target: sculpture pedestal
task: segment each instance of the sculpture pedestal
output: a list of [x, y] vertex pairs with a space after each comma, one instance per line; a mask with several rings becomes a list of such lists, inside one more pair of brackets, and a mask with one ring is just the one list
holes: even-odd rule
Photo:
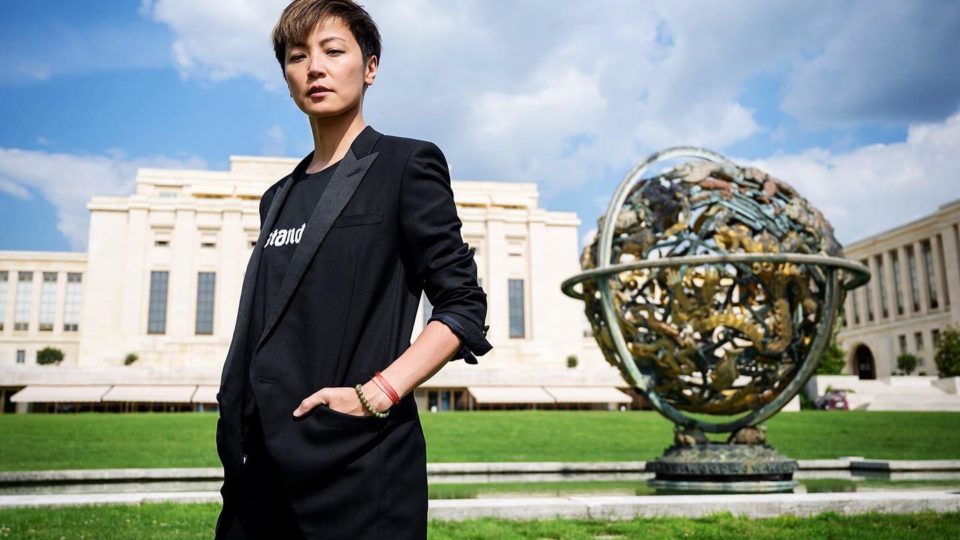
[[792, 477], [797, 468], [797, 462], [779, 454], [773, 447], [765, 444], [736, 444], [708, 443], [692, 445], [675, 445], [667, 449], [661, 457], [646, 464], [646, 471], [656, 473], [655, 479], [648, 480], [648, 484], [659, 492], [744, 492], [748, 493], [777, 492], [791, 492], [797, 484]]

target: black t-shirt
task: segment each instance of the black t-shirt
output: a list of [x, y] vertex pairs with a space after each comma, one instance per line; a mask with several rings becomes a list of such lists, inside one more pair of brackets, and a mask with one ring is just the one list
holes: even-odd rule
[[306, 226], [319, 200], [340, 162], [340, 160], [320, 171], [293, 178], [294, 183], [291, 187], [274, 225], [261, 252], [257, 280], [254, 295], [249, 332], [246, 377], [245, 375], [243, 417], [250, 418], [256, 414], [256, 404], [252, 389], [253, 381], [250, 380], [249, 361], [262, 333], [271, 304], [276, 298], [294, 252], [301, 239]]

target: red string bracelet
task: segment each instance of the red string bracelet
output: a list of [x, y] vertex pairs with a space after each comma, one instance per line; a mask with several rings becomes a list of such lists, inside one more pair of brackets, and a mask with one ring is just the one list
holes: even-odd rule
[[382, 382], [389, 397], [393, 405], [397, 405], [400, 401], [400, 397], [392, 386], [386, 380], [382, 375], [380, 371], [376, 371], [375, 374], [375, 378]]

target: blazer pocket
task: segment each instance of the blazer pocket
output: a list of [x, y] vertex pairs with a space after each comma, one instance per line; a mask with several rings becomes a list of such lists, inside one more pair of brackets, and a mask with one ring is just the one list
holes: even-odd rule
[[383, 216], [383, 212], [374, 212], [372, 213], [348, 214], [341, 214], [334, 222], [332, 227], [345, 227], [359, 225], [372, 224], [381, 223]]

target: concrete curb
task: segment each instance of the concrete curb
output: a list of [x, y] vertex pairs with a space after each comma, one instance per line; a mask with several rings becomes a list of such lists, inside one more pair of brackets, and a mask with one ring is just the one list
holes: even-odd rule
[[430, 501], [429, 517], [433, 519], [458, 520], [488, 517], [507, 519], [544, 519], [558, 517], [581, 519], [631, 519], [638, 516], [649, 517], [667, 516], [686, 517], [702, 517], [721, 511], [752, 518], [776, 517], [784, 515], [807, 516], [828, 511], [846, 515], [873, 512], [898, 513], [913, 513], [922, 511], [949, 512], [960, 512], [960, 493], [930, 491], [924, 492], [892, 492], [788, 494], [637, 496], [576, 496], [557, 498], [445, 500]]
[[[157, 480], [223, 480], [222, 467], [205, 468], [148, 468], [15, 471], [0, 472], [0, 485], [40, 483], [87, 482], [111, 482]], [[449, 475], [475, 475], [565, 473], [644, 473], [646, 461], [613, 461], [609, 462], [497, 462], [427, 463], [428, 476], [438, 477]], [[870, 460], [859, 457], [845, 457], [836, 459], [797, 460], [800, 471], [834, 470], [891, 471], [960, 471], [960, 460]]]
[[[429, 500], [428, 519], [457, 521], [485, 517], [516, 520], [561, 518], [580, 519], [631, 519], [635, 517], [702, 517], [721, 512], [752, 518], [762, 518], [786, 515], [807, 516], [829, 511], [847, 515], [877, 512], [904, 514], [926, 511], [941, 512], [960, 512], [960, 492], [928, 491], [893, 491], [844, 493], [636, 496], [586, 496], [441, 500]], [[0, 496], [0, 508], [46, 507], [113, 504], [136, 504], [165, 502], [186, 503], [223, 503], [219, 492], [195, 492], [34, 495]]]

